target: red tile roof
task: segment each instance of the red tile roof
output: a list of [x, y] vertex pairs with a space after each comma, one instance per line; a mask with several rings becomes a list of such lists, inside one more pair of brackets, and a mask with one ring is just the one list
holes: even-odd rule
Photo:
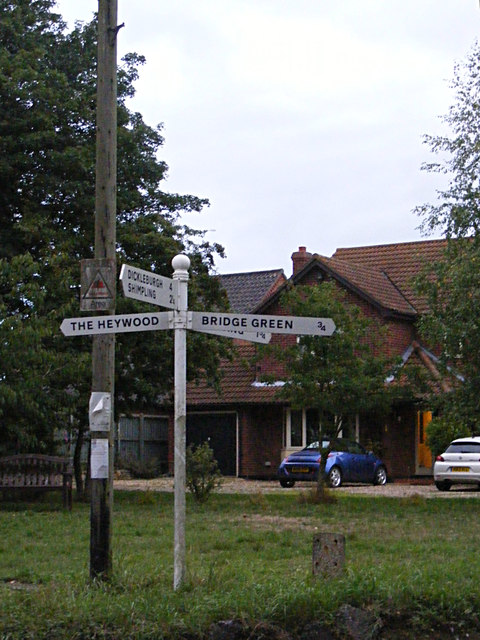
[[363, 296], [387, 310], [412, 316], [416, 316], [416, 310], [392, 281], [386, 272], [382, 270], [355, 264], [351, 261], [349, 262], [336, 258], [324, 258], [320, 256], [314, 256], [315, 261], [324, 266], [329, 273], [333, 275], [347, 287], [353, 289]]
[[348, 263], [353, 267], [363, 267], [373, 271], [385, 273], [391, 281], [409, 303], [420, 313], [427, 310], [425, 300], [416, 293], [413, 282], [416, 277], [424, 266], [440, 260], [447, 246], [447, 240], [435, 240], [372, 246], [345, 248], [340, 248], [336, 250], [332, 257]]
[[187, 388], [188, 406], [206, 404], [220, 405], [236, 403], [247, 404], [251, 403], [280, 401], [276, 397], [279, 388], [271, 386], [255, 386], [255, 372], [254, 365], [249, 365], [256, 353], [256, 348], [255, 344], [242, 341], [236, 344], [237, 354], [233, 361], [222, 361], [221, 368], [223, 379], [221, 385], [222, 390], [219, 395], [215, 389], [207, 386], [204, 382], [197, 383], [188, 383]]

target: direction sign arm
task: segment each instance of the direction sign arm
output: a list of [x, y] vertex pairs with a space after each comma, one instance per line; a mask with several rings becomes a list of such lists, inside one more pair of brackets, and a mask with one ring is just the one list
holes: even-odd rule
[[235, 330], [249, 332], [262, 332], [286, 334], [328, 336], [332, 335], [335, 330], [335, 324], [331, 318], [320, 318], [314, 317], [241, 314], [206, 312], [192, 312], [192, 329], [199, 331], [206, 329], [225, 331]]
[[146, 302], [171, 309], [176, 308], [177, 302], [177, 282], [172, 279], [135, 267], [123, 263], [121, 269], [119, 278], [121, 282], [125, 296], [131, 298]]

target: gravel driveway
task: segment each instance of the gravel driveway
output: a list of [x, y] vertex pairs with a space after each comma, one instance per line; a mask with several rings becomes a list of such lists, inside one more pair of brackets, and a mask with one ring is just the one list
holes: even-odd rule
[[[432, 480], [419, 483], [418, 481], [389, 483], [384, 486], [362, 485], [347, 484], [333, 491], [339, 494], [352, 494], [391, 497], [402, 497], [419, 496], [427, 498], [480, 498], [480, 492], [476, 486], [460, 485], [447, 492], [441, 492], [437, 490]], [[223, 477], [221, 486], [217, 491], [221, 493], [288, 493], [311, 489], [313, 483], [301, 482], [297, 483], [294, 488], [287, 489], [281, 488], [277, 481], [246, 480], [241, 478]], [[163, 477], [149, 480], [127, 479], [114, 479], [114, 486], [115, 490], [127, 490], [160, 491], [169, 492], [173, 491], [173, 478]]]

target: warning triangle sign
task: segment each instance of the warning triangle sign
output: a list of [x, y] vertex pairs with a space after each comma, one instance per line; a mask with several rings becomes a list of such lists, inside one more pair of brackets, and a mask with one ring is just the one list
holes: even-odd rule
[[107, 284], [100, 271], [97, 271], [95, 276], [93, 280], [88, 288], [86, 293], [84, 297], [88, 299], [101, 299], [114, 298]]

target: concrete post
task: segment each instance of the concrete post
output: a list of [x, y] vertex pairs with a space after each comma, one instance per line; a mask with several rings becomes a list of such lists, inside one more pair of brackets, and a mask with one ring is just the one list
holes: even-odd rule
[[344, 568], [345, 558], [345, 539], [344, 535], [335, 533], [321, 533], [314, 535], [313, 541], [313, 560], [312, 567], [314, 576], [320, 576], [324, 578], [338, 577]]

